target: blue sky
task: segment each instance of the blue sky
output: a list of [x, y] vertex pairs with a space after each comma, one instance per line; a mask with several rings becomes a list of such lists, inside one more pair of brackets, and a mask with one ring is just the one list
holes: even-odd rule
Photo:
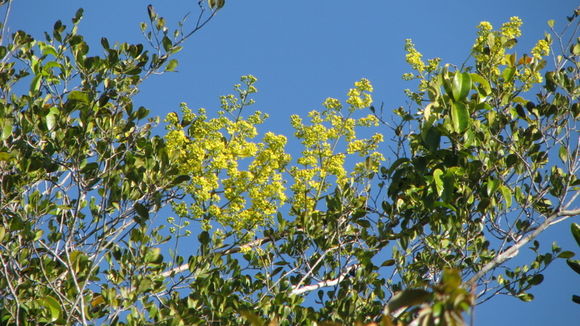
[[[180, 102], [186, 102], [192, 107], [216, 108], [219, 104], [218, 97], [231, 91], [231, 85], [238, 82], [241, 75], [252, 74], [259, 78], [256, 108], [272, 116], [265, 128], [288, 135], [291, 130], [288, 122], [290, 114], [303, 114], [318, 107], [329, 96], [342, 98], [353, 82], [363, 77], [370, 79], [375, 87], [374, 97], [376, 102], [384, 102], [387, 111], [407, 103], [402, 91], [415, 85], [401, 80], [401, 74], [409, 70], [404, 60], [403, 44], [406, 38], [412, 38], [418, 49], [426, 58], [441, 57], [444, 63], [460, 64], [464, 62], [474, 41], [475, 26], [485, 19], [497, 27], [514, 15], [524, 20], [523, 35], [518, 45], [519, 53], [529, 50], [547, 29], [546, 20], [554, 19], [561, 24], [578, 4], [576, 0], [491, 0], [485, 1], [455, 0], [427, 1], [346, 0], [290, 1], [256, 0], [226, 0], [226, 5], [208, 25], [185, 43], [185, 48], [177, 57], [180, 62], [178, 72], [155, 77], [146, 82], [137, 98], [137, 104], [150, 108], [153, 114], [162, 116], [171, 111], [177, 111]], [[61, 19], [67, 24], [78, 7], [85, 7], [85, 17], [79, 30], [98, 51], [101, 36], [109, 37], [110, 42], [144, 42], [137, 24], [147, 20], [146, 6], [149, 2], [172, 25], [187, 12], [197, 15], [197, 1], [71, 1], [15, 1], [9, 26], [12, 31], [23, 29], [37, 37], [50, 30], [55, 20]], [[571, 325], [580, 320], [580, 307], [569, 300], [573, 293], [580, 294], [580, 278], [570, 270], [563, 261], [558, 261], [547, 271], [544, 283], [532, 291], [537, 299], [527, 304], [511, 297], [498, 297], [476, 309], [476, 325]], [[555, 239], [565, 249], [575, 249], [568, 222], [556, 226], [541, 237], [545, 249]]]

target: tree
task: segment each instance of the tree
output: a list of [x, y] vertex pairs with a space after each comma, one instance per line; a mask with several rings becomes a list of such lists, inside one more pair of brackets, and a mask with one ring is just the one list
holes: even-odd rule
[[[221, 97], [218, 113], [183, 106], [165, 117], [166, 133], [153, 137], [150, 130], [156, 123], [145, 108], [134, 109], [132, 100], [142, 82], [154, 74], [175, 70], [178, 61], [171, 59], [185, 40], [206, 24], [221, 6], [212, 5], [209, 12], [201, 7], [200, 18], [190, 32], [183, 32], [183, 22], [172, 35], [161, 16], [148, 6], [150, 24], [141, 24], [150, 50], [139, 44], [111, 44], [102, 39], [103, 56], [89, 56], [89, 46], [76, 31], [83, 11], [76, 13], [71, 30], [58, 21], [43, 42], [20, 31], [13, 34], [9, 44], [0, 48], [2, 142], [0, 146], [1, 184], [0, 264], [0, 316], [3, 324], [125, 324], [129, 325], [258, 324], [369, 323], [439, 325], [462, 325], [463, 313], [476, 304], [503, 293], [531, 301], [530, 289], [543, 281], [542, 273], [554, 259], [574, 256], [554, 245], [546, 252], [535, 238], [548, 227], [580, 213], [575, 201], [578, 195], [578, 60], [580, 45], [574, 28], [546, 36], [527, 54], [517, 57], [514, 50], [522, 21], [514, 17], [497, 31], [487, 22], [480, 23], [470, 61], [462, 66], [442, 65], [436, 57], [425, 63], [411, 40], [406, 41], [407, 60], [414, 71], [403, 77], [418, 82], [417, 90], [406, 92], [414, 104], [393, 111], [399, 120], [391, 124], [373, 104], [371, 82], [365, 79], [356, 82], [344, 101], [328, 97], [319, 111], [313, 111], [305, 118], [293, 115], [291, 124], [303, 149], [295, 160], [284, 150], [288, 137], [268, 132], [259, 137], [258, 128], [268, 115], [250, 111], [258, 79], [244, 75], [232, 94]], [[528, 244], [535, 254], [524, 267], [507, 264]], [[393, 132], [392, 161], [378, 151], [384, 133]], [[548, 69], [546, 59], [556, 41], [553, 69]], [[171, 205], [174, 217], [157, 215], [161, 207]], [[578, 25], [577, 10], [567, 26]]]

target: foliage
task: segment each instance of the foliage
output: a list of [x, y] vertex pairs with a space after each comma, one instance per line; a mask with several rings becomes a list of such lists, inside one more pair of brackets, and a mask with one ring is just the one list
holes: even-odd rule
[[[580, 245], [580, 226], [576, 223], [572, 223], [571, 226], [571, 232], [578, 245], [579, 247]], [[572, 270], [579, 274], [580, 274], [580, 261], [569, 258], [568, 257], [567, 262], [567, 263]], [[580, 304], [580, 296], [578, 295], [573, 295], [572, 297], [572, 301], [578, 304]]]
[[[0, 167], [0, 264], [0, 320], [9, 325], [52, 324], [177, 325], [202, 324], [341, 324], [380, 323], [384, 325], [463, 325], [463, 313], [498, 294], [508, 294], [526, 301], [533, 299], [530, 289], [543, 281], [542, 272], [557, 258], [571, 258], [574, 253], [561, 250], [555, 243], [546, 251], [535, 238], [550, 226], [580, 214], [575, 204], [579, 191], [577, 122], [580, 116], [578, 77], [580, 44], [572, 27], [572, 44], [565, 43], [565, 32], [548, 34], [526, 55], [517, 56], [514, 49], [522, 21], [514, 17], [497, 31], [487, 22], [480, 23], [469, 62], [462, 66], [444, 65], [436, 58], [425, 62], [411, 40], [406, 41], [407, 60], [414, 72], [402, 76], [418, 83], [417, 91], [406, 91], [413, 105], [393, 110], [398, 122], [387, 123], [373, 104], [371, 83], [366, 78], [356, 82], [343, 101], [331, 97], [306, 117], [292, 116], [293, 138], [302, 149], [294, 160], [286, 150], [287, 136], [257, 132], [268, 115], [258, 111], [248, 113], [257, 89], [255, 76], [243, 76], [232, 95], [222, 96], [220, 110], [190, 109], [187, 103], [165, 117], [166, 131], [161, 137], [150, 133], [157, 120], [149, 117], [147, 108], [133, 108], [133, 97], [148, 77], [177, 68], [174, 56], [187, 38], [204, 26], [224, 4], [210, 0], [207, 16], [203, 8], [198, 22], [186, 33], [182, 21], [173, 34], [153, 7], [148, 7], [150, 22], [141, 26], [150, 51], [140, 44], [101, 42], [104, 54], [95, 56], [77, 30], [83, 11], [77, 12], [70, 30], [59, 21], [42, 42], [19, 30], [8, 44], [0, 47]], [[393, 132], [393, 157], [387, 162], [378, 147], [389, 127]], [[534, 254], [517, 267], [509, 262], [527, 244]], [[560, 47], [553, 69], [547, 69], [546, 59], [556, 41]], [[176, 217], [157, 217], [160, 208], [170, 204]], [[578, 25], [577, 12], [568, 26]]]

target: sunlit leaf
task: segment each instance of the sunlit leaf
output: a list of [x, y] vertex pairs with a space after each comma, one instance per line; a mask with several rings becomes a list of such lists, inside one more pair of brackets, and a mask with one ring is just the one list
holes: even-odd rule
[[468, 127], [469, 123], [469, 112], [465, 104], [458, 102], [454, 102], [451, 108], [451, 117], [454, 131], [459, 133], [464, 131]]
[[436, 187], [437, 193], [440, 197], [442, 194], [444, 189], [444, 185], [443, 181], [441, 177], [443, 175], [443, 171], [439, 169], [435, 169], [433, 172], [433, 177]]
[[49, 322], [53, 322], [59, 319], [61, 315], [61, 307], [59, 303], [54, 297], [46, 295], [40, 299], [39, 298], [39, 303], [46, 308], [47, 308], [50, 313], [50, 320], [47, 321]]
[[507, 67], [503, 70], [502, 75], [503, 79], [507, 82], [513, 81], [512, 80], [516, 72], [516, 68], [514, 67]]
[[482, 95], [486, 96], [490, 94], [491, 92], [491, 87], [488, 81], [480, 75], [476, 73], [472, 73], [471, 75], [470, 73], [471, 78], [474, 83], [478, 83], [481, 85], [478, 89]]
[[56, 115], [54, 114], [48, 114], [45, 119], [46, 119], [46, 125], [48, 130], [50, 131], [54, 130], [54, 129], [56, 122]]
[[561, 146], [559, 150], [559, 155], [560, 159], [564, 162], [567, 162], [568, 158], [568, 152], [566, 147], [562, 146]]
[[525, 302], [529, 302], [533, 300], [534, 298], [534, 296], [532, 294], [528, 293], [522, 293], [517, 295], [517, 297], [521, 300]]
[[145, 254], [144, 260], [146, 263], [153, 264], [158, 264], [162, 262], [163, 258], [160, 252], [162, 250], [159, 248], [148, 248], [146, 253]]
[[506, 204], [505, 206], [506, 208], [510, 208], [512, 204], [512, 202], [513, 196], [511, 191], [507, 186], [503, 185], [501, 185], [499, 189], [500, 189], [501, 192]]
[[39, 91], [42, 80], [42, 75], [38, 74], [34, 76], [31, 82], [30, 91], [30, 92], [34, 93]]
[[4, 119], [3, 124], [2, 122], [2, 127], [1, 140], [5, 140], [12, 135], [13, 126], [12, 124], [12, 120], [10, 119]]
[[424, 303], [428, 301], [431, 297], [431, 293], [427, 291], [420, 289], [407, 289], [396, 294], [389, 302], [386, 307], [386, 313], [391, 313], [396, 311], [400, 309]]
[[173, 60], [170, 60], [166, 67], [166, 71], [171, 71], [169, 72], [175, 71], [175, 69], [178, 65], [178, 61], [175, 59], [171, 59]]
[[471, 77], [469, 73], [461, 73], [457, 72], [454, 77], [452, 84], [452, 91], [455, 101], [463, 101], [468, 94], [471, 88]]

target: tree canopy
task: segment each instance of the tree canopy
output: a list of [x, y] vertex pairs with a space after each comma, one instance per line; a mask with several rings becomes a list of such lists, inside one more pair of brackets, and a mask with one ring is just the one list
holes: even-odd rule
[[[522, 21], [515, 16], [496, 29], [488, 22], [479, 23], [468, 60], [462, 64], [442, 63], [440, 58], [424, 59], [411, 39], [404, 43], [411, 71], [403, 76], [415, 87], [406, 91], [410, 104], [394, 109], [391, 116], [373, 97], [373, 83], [365, 78], [355, 81], [344, 97], [324, 99], [321, 109], [290, 117], [294, 134], [280, 135], [260, 128], [269, 115], [252, 108], [259, 84], [257, 77], [246, 75], [211, 109], [193, 109], [187, 104], [161, 118], [151, 117], [147, 108], [134, 106], [134, 98], [146, 80], [178, 68], [176, 53], [224, 7], [223, 0], [200, 3], [200, 15], [193, 25], [181, 21], [173, 31], [153, 6], [148, 7], [149, 22], [140, 24], [147, 41], [143, 44], [111, 43], [103, 37], [99, 45], [88, 44], [78, 30], [84, 13], [80, 9], [68, 25], [58, 20], [42, 40], [18, 30], [0, 41], [0, 320], [7, 325], [65, 324], [166, 325], [216, 324], [307, 324], [463, 325], [466, 311], [502, 293], [528, 301], [535, 297], [528, 291], [543, 281], [543, 273], [555, 259], [565, 259], [578, 272], [573, 252], [537, 241], [538, 235], [553, 225], [580, 214], [578, 172], [580, 161], [578, 143], [580, 52], [578, 9], [559, 32], [550, 20], [551, 31], [531, 49], [516, 49]], [[507, 263], [527, 247], [535, 254], [517, 266]], [[299, 144], [302, 151], [293, 157], [286, 149], [287, 141]], [[383, 142], [389, 143], [389, 153], [380, 149]]]

